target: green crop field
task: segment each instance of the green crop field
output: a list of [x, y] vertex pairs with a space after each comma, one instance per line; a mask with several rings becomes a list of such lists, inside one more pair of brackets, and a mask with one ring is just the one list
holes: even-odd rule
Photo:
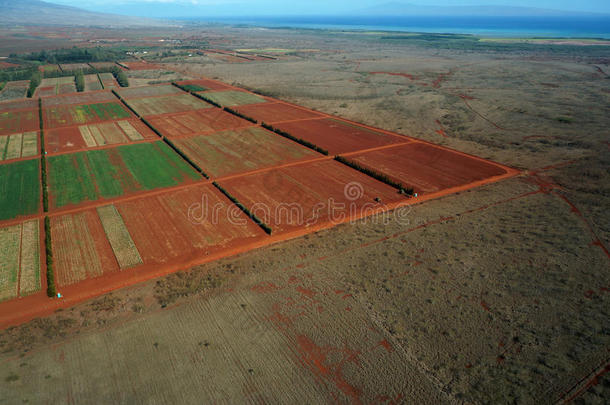
[[120, 104], [116, 102], [109, 102], [105, 103], [98, 103], [82, 105], [58, 106], [48, 107], [45, 112], [47, 117], [46, 125], [51, 128], [74, 125], [84, 124], [108, 120], [113, 120], [127, 118], [131, 117], [130, 113]]
[[49, 157], [49, 182], [51, 207], [56, 208], [101, 199], [113, 198], [142, 191], [178, 185], [184, 182], [197, 180], [201, 177], [185, 161], [163, 142], [159, 142], [120, 146], [112, 149], [98, 150]]
[[204, 91], [208, 90], [208, 89], [202, 86], [194, 84], [187, 84], [180, 86], [184, 89], [188, 91], [197, 92]]
[[209, 92], [205, 93], [205, 97], [210, 99], [215, 102], [223, 106], [237, 106], [241, 105], [261, 103], [267, 101], [261, 97], [254, 94], [240, 91], [220, 91], [218, 92]]
[[32, 160], [20, 161], [12, 163], [0, 165], [0, 220], [11, 219], [21, 215], [30, 215], [38, 212], [40, 204], [40, 179], [39, 160]]

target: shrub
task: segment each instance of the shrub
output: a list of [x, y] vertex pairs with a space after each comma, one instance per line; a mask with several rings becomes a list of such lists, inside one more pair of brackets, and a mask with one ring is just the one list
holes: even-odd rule
[[53, 268], [53, 264], [52, 247], [51, 237], [50, 220], [46, 215], [44, 225], [45, 223], [45, 244], [46, 260], [47, 268], [46, 272], [47, 280], [47, 295], [50, 297], [55, 297], [57, 293], [55, 283]]
[[75, 84], [77, 92], [83, 92], [85, 89], [85, 82], [84, 75], [81, 69], [75, 73]]
[[128, 87], [129, 85], [128, 78], [124, 71], [119, 68], [119, 67], [116, 66], [111, 69], [111, 72], [114, 76], [118, 83], [121, 87]]
[[195, 92], [191, 90], [187, 87], [180, 85], [176, 82], [172, 82], [172, 86], [173, 85], [178, 88], [191, 94], [196, 97], [218, 108], [222, 108], [222, 106], [214, 101], [208, 98], [201, 94]]
[[35, 92], [37, 87], [39, 86], [42, 79], [41, 73], [39, 72], [34, 72], [31, 77], [29, 87], [27, 92], [27, 96], [28, 98], [32, 98]]

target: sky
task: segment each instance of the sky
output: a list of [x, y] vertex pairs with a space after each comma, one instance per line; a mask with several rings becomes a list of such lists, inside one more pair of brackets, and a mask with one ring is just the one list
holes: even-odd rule
[[167, 17], [173, 17], [180, 14], [191, 13], [199, 15], [210, 14], [222, 14], [239, 12], [248, 13], [254, 12], [259, 15], [296, 14], [317, 14], [344, 15], [352, 11], [359, 11], [379, 5], [391, 3], [404, 3], [425, 6], [489, 6], [532, 7], [546, 9], [587, 12], [610, 13], [610, 0], [540, 0], [536, 1], [526, 0], [406, 0], [301, 0], [292, 1], [272, 0], [86, 0], [45, 0], [54, 3], [74, 6], [94, 11], [111, 12], [134, 15], [151, 16], [165, 12]]

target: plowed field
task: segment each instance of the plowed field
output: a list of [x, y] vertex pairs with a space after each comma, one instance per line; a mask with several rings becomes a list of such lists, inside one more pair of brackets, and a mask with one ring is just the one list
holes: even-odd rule
[[159, 85], [155, 86], [148, 86], [129, 88], [123, 88], [117, 91], [122, 98], [129, 100], [129, 99], [159, 96], [167, 95], [184, 94], [184, 92], [176, 87], [172, 85]]
[[358, 154], [350, 155], [349, 159], [355, 161], [361, 165], [378, 171], [397, 181], [414, 188], [415, 192], [422, 194], [435, 192], [454, 187], [463, 186], [467, 184], [506, 174], [507, 170], [496, 164], [424, 143], [414, 142], [406, 145]]
[[116, 97], [109, 91], [98, 91], [94, 92], [77, 93], [44, 98], [42, 101], [43, 108], [46, 108], [56, 106], [76, 104], [87, 104], [117, 101]]
[[309, 120], [279, 124], [275, 126], [295, 137], [303, 139], [329, 151], [330, 154], [336, 154], [350, 152], [382, 146], [396, 143], [407, 142], [408, 138], [388, 134], [363, 127], [358, 125], [335, 119], [329, 118], [318, 120]]
[[0, 229], [0, 301], [28, 295], [40, 290], [41, 286], [40, 265], [40, 254], [39, 221], [33, 220]]
[[327, 160], [319, 162], [309, 163], [234, 178], [219, 183], [243, 204], [255, 215], [272, 228], [274, 234], [309, 228], [315, 229], [328, 223], [341, 223], [353, 216], [358, 217], [382, 208], [386, 204], [400, 201], [406, 198], [399, 194], [396, 189], [332, 160]]
[[7, 136], [0, 136], [0, 161], [30, 157], [37, 155], [39, 153], [38, 144], [38, 132], [27, 132], [25, 133], [20, 133]]
[[30, 110], [10, 111], [0, 112], [0, 135], [5, 135], [15, 133], [35, 131], [39, 129], [39, 114], [37, 109]]
[[209, 175], [213, 177], [219, 177], [256, 170], [283, 164], [315, 158], [321, 156], [316, 153], [292, 141], [258, 127], [232, 131], [225, 131], [212, 134], [184, 138], [180, 138], [175, 142], [183, 152]]
[[254, 125], [249, 122], [237, 117], [218, 108], [210, 108], [202, 110], [194, 111], [182, 114], [170, 115], [149, 118], [149, 122], [166, 137], [173, 137], [184, 136], [244, 127]]
[[211, 105], [189, 94], [182, 94], [178, 95], [132, 99], [127, 102], [140, 116], [148, 116], [172, 113], [184, 112], [188, 111], [211, 108]]
[[314, 118], [323, 117], [322, 115], [308, 110], [282, 103], [261, 103], [257, 104], [254, 104], [236, 107], [235, 109], [246, 116], [256, 119], [260, 122], [264, 122], [268, 124], [272, 124], [278, 122]]
[[220, 82], [215, 81], [211, 80], [204, 79], [200, 80], [191, 80], [176, 82], [183, 87], [187, 87], [191, 86], [190, 90], [195, 92], [213, 90], [222, 90], [230, 87]]
[[206, 92], [205, 97], [210, 99], [223, 106], [228, 106], [228, 107], [248, 104], [263, 103], [267, 100], [260, 96], [251, 93], [239, 91], [229, 90], [230, 91]]

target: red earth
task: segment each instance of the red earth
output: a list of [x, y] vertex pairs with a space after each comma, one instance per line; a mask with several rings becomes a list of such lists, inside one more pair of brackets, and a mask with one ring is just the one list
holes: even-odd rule
[[161, 66], [145, 62], [137, 61], [132, 61], [128, 62], [119, 62], [120, 65], [125, 67], [130, 70], [150, 70], [159, 69], [160, 67]]
[[344, 222], [352, 218], [360, 218], [387, 208], [386, 204], [395, 204], [408, 199], [402, 195], [396, 189], [333, 160], [328, 159], [322, 161], [300, 164], [220, 181], [221, 186], [242, 203], [255, 215], [273, 230], [273, 235], [293, 232], [298, 230], [309, 232], [320, 227]]
[[208, 90], [223, 90], [231, 87], [223, 83], [212, 80], [206, 79], [202, 79], [198, 80], [194, 80], [180, 81], [176, 83], [183, 86], [186, 85], [197, 85], [202, 87]]
[[391, 144], [406, 142], [410, 139], [397, 135], [392, 135], [388, 133], [374, 130], [360, 125], [333, 118], [327, 118], [323, 119], [306, 120], [282, 123], [275, 126], [295, 137], [303, 139], [313, 144], [326, 150], [332, 155], [379, 147]]
[[5, 135], [14, 133], [34, 131], [39, 130], [39, 114], [38, 109], [31, 109], [29, 110], [21, 110], [4, 112], [0, 112], [0, 135]]
[[368, 152], [349, 154], [348, 159], [366, 167], [382, 173], [394, 180], [414, 188], [415, 192], [422, 194], [433, 193], [443, 190], [466, 185], [472, 183], [508, 174], [507, 168], [485, 160], [429, 144], [417, 142]]
[[0, 69], [5, 69], [12, 68], [20, 66], [19, 65], [7, 62], [0, 62]]
[[239, 118], [218, 108], [209, 108], [201, 110], [162, 116], [147, 118], [153, 127], [169, 138], [199, 134], [210, 133], [218, 131], [248, 127], [254, 125], [249, 122]]
[[226, 250], [236, 248], [265, 236], [264, 232], [248, 218], [211, 184], [204, 184], [199, 186], [185, 188], [169, 193], [160, 194], [156, 196], [138, 199], [116, 204], [145, 265], [166, 263], [178, 260], [178, 262], [190, 261]]
[[235, 110], [247, 116], [268, 124], [273, 124], [279, 122], [313, 118], [323, 118], [324, 116], [313, 111], [282, 103], [260, 103], [258, 104], [254, 104], [234, 107]]
[[12, 101], [0, 102], [0, 112], [14, 111], [17, 110], [38, 109], [38, 100], [30, 98], [31, 99], [24, 99]]

